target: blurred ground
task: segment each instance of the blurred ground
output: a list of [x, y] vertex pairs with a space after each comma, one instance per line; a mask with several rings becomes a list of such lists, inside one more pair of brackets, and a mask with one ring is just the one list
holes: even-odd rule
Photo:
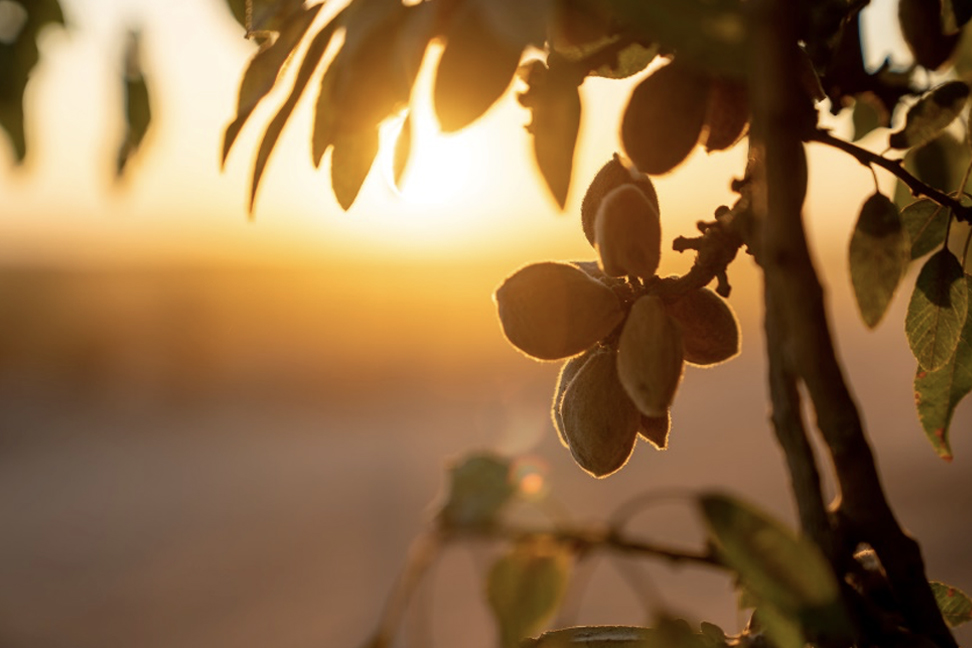
[[[729, 489], [792, 521], [781, 459], [768, 428], [761, 347], [754, 275], [744, 258], [732, 276], [744, 332], [744, 356], [715, 370], [688, 370], [677, 401], [670, 450], [660, 454], [641, 444], [626, 470], [602, 482], [583, 476], [554, 437], [546, 412], [556, 367], [526, 361], [502, 341], [489, 297], [509, 265], [350, 266], [291, 269], [68, 270], [11, 267], [0, 273], [0, 646], [7, 648], [357, 646], [367, 637], [411, 541], [427, 519], [447, 462], [476, 447], [529, 453], [546, 466], [558, 503], [579, 520], [600, 520], [633, 493], [675, 491], [679, 496], [639, 517], [638, 530], [650, 537], [691, 544], [698, 538], [685, 495], [708, 486]], [[917, 423], [910, 389], [914, 368], [900, 325], [906, 300], [899, 296], [877, 332], [864, 331], [849, 300], [845, 280], [832, 287], [839, 343], [874, 443], [889, 493], [903, 523], [922, 540], [930, 575], [972, 591], [969, 508], [972, 503], [972, 406], [964, 402], [953, 424], [954, 463], [937, 460]], [[565, 623], [643, 623], [658, 605], [735, 630], [739, 622], [729, 582], [704, 573], [648, 563], [602, 561], [585, 573], [589, 585]], [[489, 553], [478, 546], [449, 551], [416, 606], [412, 637], [434, 637], [436, 645], [491, 646], [494, 640], [478, 587]], [[643, 567], [650, 592], [639, 600], [619, 574]]]

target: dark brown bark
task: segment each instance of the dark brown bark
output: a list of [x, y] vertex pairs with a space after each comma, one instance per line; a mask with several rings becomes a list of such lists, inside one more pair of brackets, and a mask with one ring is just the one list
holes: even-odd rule
[[[796, 437], [795, 386], [787, 376], [798, 377], [807, 388], [816, 416], [816, 424], [833, 459], [840, 495], [834, 505], [842, 528], [837, 530], [847, 541], [842, 550], [848, 554], [859, 541], [873, 546], [885, 569], [905, 623], [912, 632], [928, 638], [942, 648], [957, 646], [939, 611], [925, 576], [924, 564], [917, 543], [901, 529], [885, 497], [858, 410], [848, 388], [832, 342], [824, 304], [824, 295], [807, 246], [801, 214], [806, 184], [805, 155], [801, 138], [809, 101], [798, 86], [796, 37], [800, 3], [778, 0], [753, 0], [753, 72], [751, 80], [754, 111], [751, 143], [758, 159], [754, 203], [758, 226], [757, 255], [764, 272], [767, 302], [769, 353], [775, 357], [772, 370], [774, 418], [783, 423], [783, 431]], [[809, 467], [793, 474], [796, 494], [804, 522], [815, 527], [820, 521], [815, 499], [820, 491], [809, 486]], [[791, 449], [786, 443], [789, 463], [811, 461], [798, 439]]]

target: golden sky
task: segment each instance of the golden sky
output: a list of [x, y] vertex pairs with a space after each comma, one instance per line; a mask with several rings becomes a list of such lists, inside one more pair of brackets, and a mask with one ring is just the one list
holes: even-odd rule
[[[0, 193], [5, 198], [0, 228], [0, 254], [10, 262], [203, 261], [240, 260], [279, 262], [348, 259], [462, 259], [503, 256], [525, 261], [540, 257], [592, 256], [576, 222], [585, 183], [619, 146], [616, 124], [632, 82], [588, 80], [583, 87], [584, 115], [571, 192], [565, 214], [560, 214], [537, 176], [523, 125], [530, 119], [511, 92], [472, 128], [448, 139], [434, 134], [431, 120], [403, 197], [392, 189], [383, 168], [374, 169], [356, 205], [342, 214], [329, 189], [326, 169], [314, 171], [309, 156], [310, 102], [301, 103], [274, 153], [259, 196], [254, 221], [247, 222], [245, 206], [253, 153], [270, 111], [257, 110], [221, 173], [217, 159], [223, 128], [233, 116], [238, 79], [253, 49], [218, 0], [174, 0], [162, 4], [143, 0], [63, 0], [71, 30], [49, 29], [42, 39], [43, 59], [27, 91], [30, 158], [25, 169], [13, 169], [9, 152], [0, 147]], [[733, 200], [727, 184], [743, 170], [744, 143], [729, 152], [708, 156], [699, 150], [672, 174], [657, 179], [666, 238], [692, 233], [694, 221], [709, 218], [715, 206]], [[124, 185], [112, 186], [111, 170], [120, 130], [120, 89], [117, 78], [126, 27], [142, 27], [148, 80], [155, 101], [155, 121]], [[811, 195], [808, 208], [815, 233], [844, 242], [859, 205], [872, 189], [868, 170], [840, 155], [811, 151]], [[889, 7], [889, 0], [877, 0], [871, 13]], [[881, 39], [888, 30], [872, 20]]]

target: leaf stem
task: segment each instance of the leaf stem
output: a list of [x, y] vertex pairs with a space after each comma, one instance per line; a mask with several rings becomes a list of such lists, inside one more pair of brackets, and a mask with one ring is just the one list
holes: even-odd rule
[[925, 196], [937, 203], [951, 209], [956, 219], [972, 223], [972, 206], [962, 205], [960, 201], [925, 183], [907, 171], [902, 165], [900, 160], [893, 160], [874, 153], [857, 145], [834, 136], [828, 130], [816, 129], [809, 135], [809, 141], [821, 143], [843, 151], [851, 155], [862, 164], [869, 167], [877, 166], [889, 172], [903, 182], [915, 196]]

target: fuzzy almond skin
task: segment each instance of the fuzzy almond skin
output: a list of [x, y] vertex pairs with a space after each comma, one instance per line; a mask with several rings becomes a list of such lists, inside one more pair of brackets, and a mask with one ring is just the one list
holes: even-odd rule
[[564, 430], [564, 423], [562, 413], [564, 394], [576, 375], [592, 356], [598, 352], [598, 348], [594, 347], [579, 355], [565, 361], [559, 373], [554, 392], [551, 411], [552, 422], [563, 446], [569, 448], [569, 443]]
[[617, 360], [617, 370], [620, 381], [629, 396], [643, 415], [650, 417], [665, 417], [668, 412], [681, 379], [684, 366], [682, 336], [679, 327], [667, 313], [661, 299], [651, 294], [640, 298], [633, 304], [619, 340]]
[[603, 478], [619, 470], [627, 461], [633, 451], [641, 420], [640, 414], [620, 383], [616, 369], [616, 352], [609, 350], [600, 350], [589, 358], [570, 383], [564, 393], [561, 411], [568, 446], [575, 460], [580, 467], [595, 477]]
[[638, 434], [658, 450], [666, 450], [669, 435], [671, 427], [671, 419], [670, 412], [666, 412], [665, 416], [655, 417], [641, 416], [641, 424]]
[[635, 185], [627, 184], [614, 189], [605, 196], [595, 218], [595, 245], [599, 258], [599, 266], [606, 275], [615, 277], [634, 276], [648, 279], [654, 276], [660, 262], [661, 250], [661, 228], [658, 210]]
[[611, 160], [602, 166], [590, 184], [582, 200], [581, 211], [582, 228], [587, 239], [591, 245], [595, 245], [594, 223], [602, 201], [609, 192], [623, 185], [629, 184], [638, 188], [660, 214], [660, 209], [656, 191], [649, 177], [634, 167], [631, 163], [615, 153]]
[[677, 59], [673, 62], [660, 68], [644, 80], [633, 90], [622, 119], [621, 136], [626, 153], [640, 170], [651, 175], [667, 173], [683, 162], [693, 150], [700, 138], [707, 110], [710, 82], [710, 78]]
[[505, 280], [495, 293], [502, 328], [509, 341], [527, 355], [540, 360], [557, 360], [581, 353], [609, 334], [623, 319], [623, 313], [619, 300], [613, 291], [578, 268], [566, 263], [542, 262], [523, 267]]
[[741, 347], [741, 336], [738, 322], [732, 309], [726, 301], [707, 287], [686, 294], [679, 300], [666, 305], [666, 310], [678, 323], [681, 328], [685, 361], [691, 364], [702, 366], [711, 366], [728, 360], [739, 354]]

